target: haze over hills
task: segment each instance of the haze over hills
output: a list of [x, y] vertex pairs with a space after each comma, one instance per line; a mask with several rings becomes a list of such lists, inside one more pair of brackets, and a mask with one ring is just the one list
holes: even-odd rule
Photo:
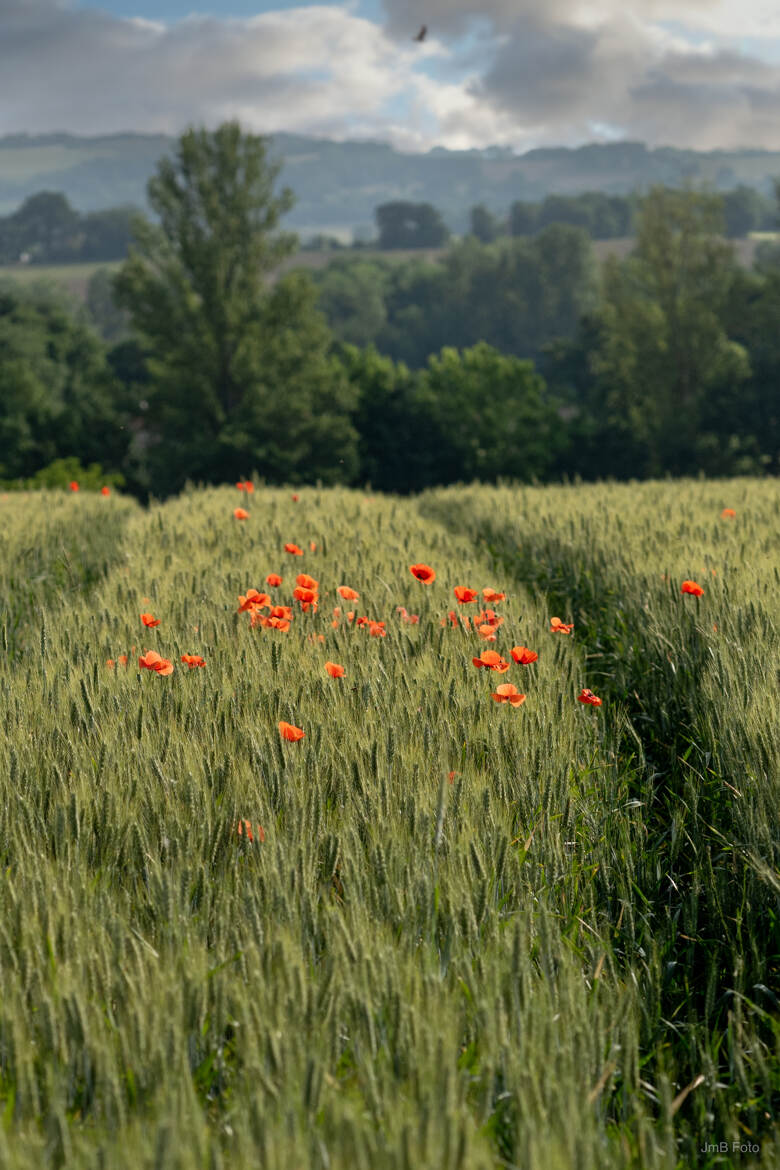
[[[374, 207], [396, 199], [433, 203], [455, 234], [467, 230], [469, 208], [480, 203], [502, 216], [514, 200], [538, 201], [550, 193], [577, 194], [589, 190], [621, 195], [659, 183], [681, 187], [687, 180], [723, 191], [743, 183], [773, 197], [773, 178], [780, 175], [780, 152], [759, 149], [699, 151], [669, 147], [649, 149], [641, 142], [594, 143], [577, 148], [541, 148], [519, 155], [504, 146], [456, 152], [438, 146], [426, 153], [403, 153], [386, 143], [370, 141], [342, 141], [280, 133], [273, 136], [270, 155], [283, 162], [277, 186], [290, 185], [296, 196], [295, 208], [284, 218], [284, 226], [304, 236], [322, 231], [349, 240], [353, 235], [368, 238], [374, 234]], [[13, 134], [0, 138], [0, 215], [10, 214], [30, 195], [42, 190], [63, 191], [73, 207], [83, 212], [131, 204], [148, 211], [144, 190], [159, 157], [173, 148], [176, 140], [166, 135], [126, 133], [91, 138], [56, 132], [44, 135]]]

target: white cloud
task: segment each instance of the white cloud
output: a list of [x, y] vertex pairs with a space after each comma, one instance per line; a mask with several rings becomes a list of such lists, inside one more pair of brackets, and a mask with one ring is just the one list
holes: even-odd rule
[[[367, 137], [388, 140], [402, 150], [425, 150], [436, 144], [460, 149], [497, 143], [524, 149], [543, 144], [577, 145], [598, 136], [612, 141], [617, 133], [650, 143], [704, 148], [742, 146], [780, 147], [780, 6], [760, 0], [746, 0], [739, 8], [726, 0], [545, 0], [480, 0], [425, 0], [428, 39], [420, 46], [410, 39], [420, 24], [419, 0], [385, 0], [385, 26], [358, 16], [355, 2], [273, 11], [244, 20], [193, 16], [175, 23], [114, 17], [98, 8], [76, 9], [57, 0], [0, 0], [0, 132], [67, 130], [91, 134], [130, 130], [176, 133], [193, 122], [211, 126], [234, 116], [255, 132], [287, 131], [334, 137]], [[751, 35], [750, 53], [740, 48]]]

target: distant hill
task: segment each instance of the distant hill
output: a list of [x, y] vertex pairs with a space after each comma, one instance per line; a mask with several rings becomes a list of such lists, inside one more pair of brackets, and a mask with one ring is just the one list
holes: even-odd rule
[[[687, 178], [725, 191], [744, 183], [773, 198], [773, 178], [780, 175], [780, 152], [754, 149], [700, 152], [666, 147], [651, 149], [638, 142], [592, 144], [577, 148], [544, 148], [517, 155], [507, 148], [491, 147], [482, 150], [450, 151], [439, 146], [424, 154], [405, 154], [385, 143], [366, 141], [337, 141], [281, 133], [273, 136], [271, 156], [284, 160], [278, 183], [294, 190], [297, 202], [283, 224], [303, 236], [323, 232], [349, 240], [354, 233], [365, 238], [374, 235], [374, 207], [395, 199], [433, 203], [454, 233], [467, 231], [469, 209], [479, 202], [502, 216], [514, 200], [537, 201], [551, 193], [577, 194], [588, 190], [620, 195], [648, 188], [655, 183], [681, 187]], [[59, 133], [33, 136], [18, 134], [0, 138], [0, 216], [12, 212], [30, 195], [42, 190], [63, 191], [74, 208], [84, 212], [131, 204], [146, 210], [145, 187], [159, 157], [172, 149], [176, 140], [168, 136], [127, 133], [90, 138]]]

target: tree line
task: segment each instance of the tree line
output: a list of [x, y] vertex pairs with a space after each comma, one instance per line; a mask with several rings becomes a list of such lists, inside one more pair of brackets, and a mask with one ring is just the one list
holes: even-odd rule
[[[82, 214], [72, 208], [63, 193], [43, 191], [28, 197], [16, 212], [0, 219], [0, 264], [52, 264], [120, 260], [126, 257], [133, 235], [133, 220], [138, 211], [132, 207], [121, 207]], [[480, 204], [469, 209], [469, 235], [483, 243], [492, 243], [504, 237], [533, 237], [555, 223], [582, 228], [594, 241], [635, 236], [637, 212], [643, 197], [637, 193], [610, 196], [602, 192], [587, 192], [575, 195], [550, 194], [538, 202], [514, 201], [503, 218]], [[347, 244], [320, 232], [304, 245], [307, 250], [415, 249], [446, 247], [452, 235], [440, 212], [431, 204], [396, 200], [379, 205], [375, 210], [376, 239]], [[738, 238], [759, 230], [773, 230], [777, 225], [776, 204], [751, 187], [742, 185], [716, 196], [721, 200], [726, 238]]]
[[[0, 479], [17, 484], [68, 457], [100, 466], [141, 497], [178, 492], [187, 481], [226, 482], [256, 473], [270, 483], [370, 484], [377, 490], [408, 492], [455, 481], [663, 476], [687, 474], [729, 475], [780, 471], [780, 265], [775, 248], [750, 272], [740, 268], [723, 236], [723, 207], [717, 196], [654, 187], [639, 203], [635, 251], [623, 261], [611, 257], [600, 274], [594, 265], [584, 228], [551, 224], [536, 236], [485, 244], [471, 237], [452, 247], [443, 266], [414, 262], [378, 269], [359, 256], [316, 279], [298, 269], [271, 283], [267, 278], [296, 247], [296, 237], [278, 229], [293, 193], [273, 190], [279, 167], [268, 165], [266, 141], [229, 122], [213, 132], [190, 130], [180, 138], [175, 156], [161, 160], [147, 191], [157, 220], [136, 219], [130, 255], [112, 280], [111, 295], [129, 328], [111, 343], [100, 337], [85, 313], [75, 318], [55, 293], [5, 282], [0, 288]], [[354, 324], [356, 303], [373, 303], [381, 328], [349, 336], [333, 327], [340, 295]]]

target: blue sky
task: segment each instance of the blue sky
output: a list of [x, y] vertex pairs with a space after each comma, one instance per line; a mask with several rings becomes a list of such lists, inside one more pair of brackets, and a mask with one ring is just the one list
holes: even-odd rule
[[[328, 4], [298, 0], [226, 0], [202, 6], [187, 0], [0, 0], [0, 134], [65, 130], [82, 135], [134, 131], [175, 134], [192, 123], [212, 126], [233, 117], [256, 133], [292, 132], [320, 137], [379, 139], [411, 153], [442, 146], [454, 150], [499, 145], [521, 152], [540, 146], [631, 139], [648, 143], [702, 149], [749, 147], [780, 149], [780, 3], [755, 0], [625, 0], [347, 0]], [[423, 21], [430, 31], [422, 46], [412, 40]]]

